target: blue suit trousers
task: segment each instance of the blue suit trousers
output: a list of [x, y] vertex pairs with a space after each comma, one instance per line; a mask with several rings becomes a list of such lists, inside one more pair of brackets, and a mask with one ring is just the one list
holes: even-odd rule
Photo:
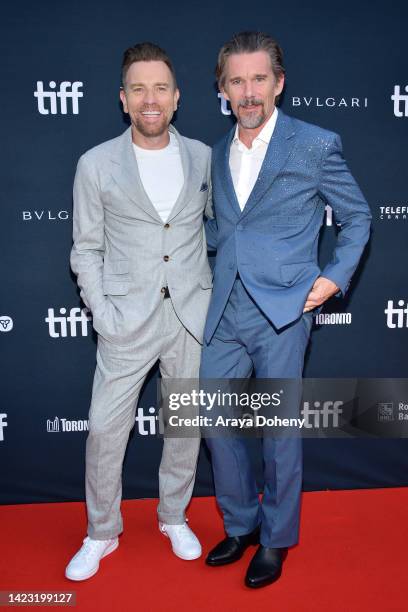
[[[264, 490], [261, 502], [249, 456], [248, 440], [243, 437], [223, 437], [207, 438], [206, 442], [211, 452], [217, 501], [223, 513], [225, 529], [230, 537], [249, 533], [259, 525], [261, 529], [261, 545], [268, 547], [286, 547], [296, 544], [298, 539], [302, 477], [302, 441], [300, 436], [274, 438], [268, 435], [262, 439], [264, 467]], [[281, 330], [276, 329], [258, 307], [246, 290], [241, 280], [236, 278], [224, 312], [210, 343], [203, 346], [200, 373], [200, 379], [247, 378], [254, 373], [257, 378], [302, 378], [305, 351], [309, 341], [313, 318], [313, 313], [305, 313], [296, 321]]]

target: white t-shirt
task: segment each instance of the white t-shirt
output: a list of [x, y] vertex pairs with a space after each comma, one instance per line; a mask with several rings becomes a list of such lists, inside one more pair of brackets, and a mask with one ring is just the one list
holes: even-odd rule
[[169, 143], [165, 148], [153, 150], [142, 148], [133, 143], [133, 147], [137, 162], [139, 172], [143, 186], [149, 198], [164, 222], [166, 221], [183, 187], [184, 179], [181, 157], [177, 140], [174, 134], [169, 132], [170, 139]]

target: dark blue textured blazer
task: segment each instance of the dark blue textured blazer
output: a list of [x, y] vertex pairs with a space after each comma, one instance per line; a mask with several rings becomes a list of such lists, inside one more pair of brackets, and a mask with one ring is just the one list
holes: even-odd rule
[[[212, 295], [204, 337], [209, 343], [221, 317], [238, 271], [247, 290], [260, 308], [279, 330], [301, 316], [306, 298], [317, 277], [321, 275], [333, 281], [345, 293], [369, 236], [371, 216], [367, 203], [343, 159], [340, 137], [336, 134], [288, 116], [279, 110], [277, 121], [259, 176], [242, 213], [236, 197], [229, 166], [230, 145], [235, 131], [235, 127], [214, 147], [212, 159], [212, 180], [214, 216], [206, 225], [208, 247], [217, 249]], [[341, 226], [331, 260], [321, 271], [318, 265], [318, 236], [323, 223], [326, 203], [332, 207], [335, 219]]]

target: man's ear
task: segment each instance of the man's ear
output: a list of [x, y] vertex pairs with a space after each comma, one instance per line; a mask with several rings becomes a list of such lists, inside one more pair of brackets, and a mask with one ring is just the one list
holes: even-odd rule
[[123, 107], [123, 111], [128, 114], [128, 110], [126, 96], [123, 88], [121, 88], [120, 91], [120, 97]]
[[172, 110], [176, 111], [178, 106], [178, 102], [180, 97], [180, 92], [178, 88], [175, 90], [174, 99], [174, 109]]
[[224, 98], [228, 101], [230, 101], [230, 99], [226, 90], [224, 86], [220, 87], [220, 92]]
[[285, 76], [283, 75], [281, 75], [277, 83], [276, 88], [276, 95], [280, 95], [282, 92], [284, 87], [285, 81]]

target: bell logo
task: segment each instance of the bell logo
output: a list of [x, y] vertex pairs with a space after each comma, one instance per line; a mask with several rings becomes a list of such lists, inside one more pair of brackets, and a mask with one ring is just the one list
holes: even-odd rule
[[404, 87], [405, 94], [401, 94], [401, 89], [399, 85], [394, 85], [394, 94], [390, 96], [394, 103], [394, 115], [397, 117], [408, 117], [408, 86]]
[[[65, 81], [61, 82], [58, 91], [54, 91], [57, 86], [56, 81], [50, 81], [49, 86], [50, 90], [45, 91], [44, 86], [42, 81], [37, 81], [37, 88], [33, 96], [37, 98], [38, 110], [40, 114], [45, 115], [51, 114], [55, 115], [59, 113], [63, 115], [68, 114], [68, 107], [67, 100], [71, 99], [72, 114], [76, 115], [79, 114], [79, 106], [78, 102], [79, 98], [83, 97], [83, 92], [78, 90], [83, 86], [83, 82], [78, 81], [74, 82]], [[59, 100], [59, 112], [58, 109], [58, 98]]]
[[89, 309], [76, 307], [70, 309], [68, 316], [63, 316], [67, 314], [67, 309], [63, 307], [59, 309], [60, 316], [55, 316], [55, 312], [53, 308], [48, 308], [48, 315], [45, 320], [49, 327], [49, 334], [52, 338], [67, 337], [67, 336], [74, 337], [78, 336], [77, 331], [79, 325], [80, 336], [88, 336], [88, 322], [92, 320]]

